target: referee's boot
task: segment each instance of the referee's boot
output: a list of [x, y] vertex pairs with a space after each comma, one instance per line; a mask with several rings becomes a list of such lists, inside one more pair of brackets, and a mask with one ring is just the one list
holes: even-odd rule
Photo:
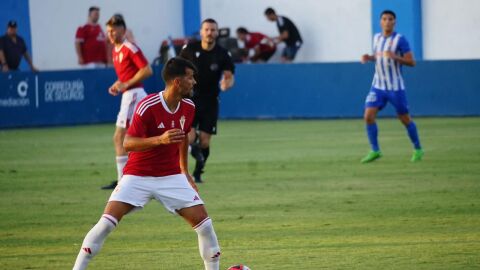
[[[201, 177], [202, 172], [203, 174], [203, 169], [205, 165], [205, 163], [203, 159], [201, 161], [197, 160], [193, 174], [192, 174], [196, 183], [203, 183], [203, 181]], [[203, 158], [203, 155], [202, 156]]]
[[203, 181], [201, 177], [201, 175], [203, 172], [204, 171], [195, 169], [192, 175], [193, 175], [195, 182], [196, 183], [203, 183]]
[[113, 181], [109, 184], [101, 187], [102, 190], [106, 190], [113, 189], [117, 186], [118, 182], [119, 181], [114, 180], [116, 181]]

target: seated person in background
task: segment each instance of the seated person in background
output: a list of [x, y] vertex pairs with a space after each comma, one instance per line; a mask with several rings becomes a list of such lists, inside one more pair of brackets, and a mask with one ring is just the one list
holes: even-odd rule
[[246, 48], [249, 52], [245, 60], [243, 61], [249, 60], [254, 63], [257, 62], [267, 62], [276, 51], [276, 46], [273, 40], [267, 36], [261, 33], [257, 32], [249, 32], [245, 27], [239, 27], [236, 31], [237, 36], [238, 40], [244, 42]]

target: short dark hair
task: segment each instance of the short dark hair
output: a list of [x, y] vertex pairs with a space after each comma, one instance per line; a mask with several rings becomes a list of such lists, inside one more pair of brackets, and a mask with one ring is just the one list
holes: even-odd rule
[[243, 34], [247, 34], [250, 32], [244, 27], [238, 27], [236, 31], [238, 33]]
[[126, 30], [126, 24], [124, 19], [122, 15], [120, 14], [114, 14], [106, 23], [107, 26], [112, 26], [110, 27], [117, 26], [123, 26]]
[[89, 14], [94, 11], [98, 11], [101, 9], [97, 6], [91, 6], [89, 9]]
[[218, 27], [218, 23], [212, 18], [208, 18], [206, 19], [201, 22], [201, 26], [203, 26], [204, 23], [212, 23], [217, 25]]
[[186, 59], [181, 57], [173, 57], [166, 62], [162, 70], [162, 77], [165, 82], [168, 82], [178, 77], [180, 77], [186, 75], [186, 68], [190, 68], [191, 69], [196, 73], [197, 73], [197, 69], [193, 63]]
[[391, 15], [392, 15], [395, 20], [396, 18], [396, 14], [391, 10], [385, 10], [381, 13], [380, 18], [384, 15], [386, 14]]
[[276, 13], [274, 9], [270, 7], [269, 7], [265, 10], [264, 14], [267, 15], [273, 15], [271, 14], [275, 15]]

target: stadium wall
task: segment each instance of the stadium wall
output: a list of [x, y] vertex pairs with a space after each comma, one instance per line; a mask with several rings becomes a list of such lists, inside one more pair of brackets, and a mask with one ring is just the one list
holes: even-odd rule
[[84, 0], [80, 1], [70, 0], [29, 0], [34, 62], [40, 70], [54, 70], [77, 69], [81, 68], [78, 64], [74, 44], [76, 31], [79, 25], [86, 24], [89, 6], [97, 6], [101, 8], [99, 22], [105, 31], [105, 22], [115, 13], [120, 13], [124, 15], [127, 25], [132, 31], [138, 44], [147, 58], [151, 63], [158, 55], [161, 42], [169, 36], [183, 36], [183, 1], [159, 0], [145, 0], [134, 2], [130, 0], [117, 0], [113, 1], [99, 0]]
[[424, 56], [424, 60], [441, 60], [464, 59], [480, 59], [480, 37], [479, 33], [480, 25], [480, 1], [476, 0], [422, 0], [422, 9]]
[[[236, 74], [236, 85], [234, 89], [222, 95], [221, 116], [225, 118], [323, 118], [362, 117], [364, 108], [364, 101], [370, 87], [374, 71], [374, 65], [363, 65], [355, 63], [326, 63], [322, 64], [302, 64], [286, 65], [276, 64], [251, 66], [247, 65], [239, 65]], [[420, 61], [415, 68], [404, 68], [407, 93], [412, 115], [417, 116], [465, 116], [480, 115], [480, 78], [477, 74], [480, 69], [480, 61], [475, 59], [470, 61]], [[390, 105], [379, 116], [394, 116], [395, 114]]]
[[[318, 64], [282, 64], [238, 65], [236, 73], [236, 83], [233, 89], [221, 95], [221, 119], [256, 119], [321, 118], [362, 117], [365, 97], [370, 87], [374, 65], [363, 65], [356, 63]], [[116, 78], [113, 69], [100, 70], [90, 70], [32, 73], [28, 72], [0, 73], [0, 128], [61, 125], [84, 124], [109, 122], [114, 123], [119, 106], [120, 98], [110, 96], [106, 90]], [[480, 60], [462, 61], [420, 61], [415, 68], [405, 68], [407, 90], [412, 115], [417, 116], [480, 116], [480, 77], [476, 75], [480, 69]], [[160, 91], [164, 86], [160, 79], [160, 66], [155, 66], [154, 76], [145, 82], [145, 87], [149, 93]], [[380, 116], [394, 116], [393, 110], [389, 107]]]
[[360, 55], [371, 50], [372, 33], [379, 30], [379, 14], [383, 9], [390, 8], [398, 13], [397, 29], [408, 37], [418, 59], [433, 60], [480, 59], [480, 35], [475, 35], [480, 27], [480, 1], [474, 0], [354, 0], [345, 1], [315, 0], [286, 1], [282, 0], [266, 0], [262, 1], [250, 0], [239, 1], [233, 0], [201, 0], [201, 18], [212, 17], [216, 18], [222, 27], [229, 27], [233, 30], [242, 25], [252, 30], [256, 30], [272, 36], [279, 35], [275, 24], [268, 22], [263, 15], [264, 10], [268, 5], [274, 7], [278, 13], [291, 18], [300, 30], [305, 42], [297, 57], [296, 62], [345, 62], [358, 61]]
[[[476, 0], [351, 0], [347, 1], [313, 0], [288, 1], [282, 0], [243, 0], [186, 0], [180, 1], [158, 0], [144, 0], [134, 4], [126, 0], [111, 1], [105, 0], [3, 0], [0, 12], [0, 27], [5, 27], [7, 20], [16, 19], [19, 23], [19, 33], [27, 40], [27, 45], [31, 50], [35, 65], [42, 71], [51, 70], [79, 69], [73, 44], [76, 28], [86, 22], [88, 6], [97, 5], [101, 7], [101, 22], [102, 26], [110, 15], [116, 12], [123, 13], [139, 44], [150, 62], [157, 56], [161, 40], [169, 36], [178, 37], [195, 32], [201, 20], [210, 17], [216, 18], [221, 27], [229, 27], [233, 30], [242, 26], [274, 36], [278, 34], [275, 24], [267, 21], [262, 13], [267, 6], [273, 6], [278, 12], [291, 18], [298, 26], [306, 42], [298, 55], [297, 62], [347, 62], [358, 61], [360, 55], [371, 50], [372, 33], [378, 29], [378, 12], [384, 8], [392, 8], [399, 14], [397, 29], [408, 37], [418, 59], [433, 60], [480, 59], [480, 36], [475, 34], [480, 26], [480, 17], [477, 13], [480, 8], [480, 1]], [[21, 70], [28, 70], [26, 63], [22, 60]], [[278, 59], [281, 47], [279, 49], [272, 62]]]
[[[201, 0], [201, 15], [202, 19], [210, 17], [215, 18], [219, 23], [220, 27], [230, 27], [233, 35], [239, 26], [243, 26], [252, 31], [258, 31], [273, 37], [279, 35], [276, 24], [268, 21], [264, 15], [264, 10], [268, 7], [273, 7], [279, 15], [284, 15], [292, 20], [298, 28], [302, 36], [304, 43], [297, 56], [295, 62], [345, 62], [358, 60], [362, 54], [370, 52], [372, 35], [371, 28], [371, 0], [363, 0], [336, 1], [328, 0], [302, 0], [298, 1], [270, 0], [259, 1], [255, 0]], [[272, 59], [272, 62], [278, 62], [282, 44], [276, 54]]]

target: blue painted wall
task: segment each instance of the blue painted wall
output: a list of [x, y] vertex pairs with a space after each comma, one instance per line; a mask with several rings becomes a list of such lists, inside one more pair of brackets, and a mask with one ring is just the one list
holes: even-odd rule
[[[355, 63], [347, 63], [339, 64], [330, 64], [252, 65], [238, 65], [236, 75], [236, 86], [230, 91], [222, 94], [221, 114], [222, 118], [313, 118], [362, 117], [365, 98], [370, 88], [374, 70], [374, 65], [363, 65]], [[477, 74], [480, 69], [480, 60], [470, 61], [420, 61], [415, 68], [404, 68], [408, 99], [412, 116], [455, 116], [480, 115], [480, 78]], [[379, 116], [395, 116], [394, 111], [390, 105]]]
[[[8, 21], [13, 20], [17, 20], [17, 33], [24, 39], [28, 49], [30, 55], [32, 56], [31, 30], [30, 27], [29, 4], [29, 0], [2, 0], [0, 6], [1, 4], [0, 13], [0, 31], [1, 35], [4, 35], [6, 31]], [[19, 70], [30, 70], [30, 69], [26, 61], [23, 58]]]
[[187, 36], [192, 36], [193, 34], [198, 32], [200, 28], [201, 19], [200, 4], [200, 0], [183, 0], [183, 12], [184, 30], [184, 34]]
[[[236, 72], [236, 84], [230, 91], [221, 94], [221, 118], [228, 119], [261, 118], [317, 118], [362, 117], [365, 97], [370, 88], [374, 65], [363, 65], [356, 63], [333, 64], [292, 64], [288, 65], [274, 64], [238, 65]], [[106, 91], [116, 78], [113, 69], [33, 73], [28, 72], [0, 73], [0, 128], [109, 122], [114, 123], [119, 107], [120, 98], [110, 96]], [[480, 59], [469, 61], [420, 61], [415, 68], [404, 68], [408, 98], [413, 116], [480, 116], [480, 77], [477, 73], [480, 68]], [[165, 87], [160, 78], [160, 66], [155, 66], [154, 75], [145, 82], [145, 89], [151, 93], [160, 91]], [[379, 116], [395, 116], [390, 105]]]
[[[57, 125], [86, 124], [108, 122], [114, 123], [119, 109], [121, 98], [109, 95], [107, 90], [117, 78], [113, 69], [99, 69], [95, 70], [88, 70], [53, 72], [43, 72], [36, 74], [29, 72], [22, 72], [0, 73], [0, 120], [0, 128], [11, 127], [46, 126]], [[160, 71], [158, 67], [154, 69], [154, 75], [144, 82], [145, 88], [153, 92], [163, 89], [164, 85], [160, 78]]]
[[296, 64], [286, 65], [278, 64], [238, 65], [236, 70], [235, 87], [222, 95], [221, 113], [222, 117], [231, 118], [299, 118], [332, 117], [355, 117], [362, 114], [362, 102], [364, 94], [369, 88], [372, 76], [373, 66], [344, 63], [342, 64]]
[[422, 13], [421, 0], [372, 0], [372, 29], [373, 33], [381, 32], [380, 23], [380, 14], [385, 10], [391, 10], [395, 12], [397, 20], [396, 21], [396, 31], [404, 35], [408, 40], [417, 60], [423, 60], [422, 23]]

